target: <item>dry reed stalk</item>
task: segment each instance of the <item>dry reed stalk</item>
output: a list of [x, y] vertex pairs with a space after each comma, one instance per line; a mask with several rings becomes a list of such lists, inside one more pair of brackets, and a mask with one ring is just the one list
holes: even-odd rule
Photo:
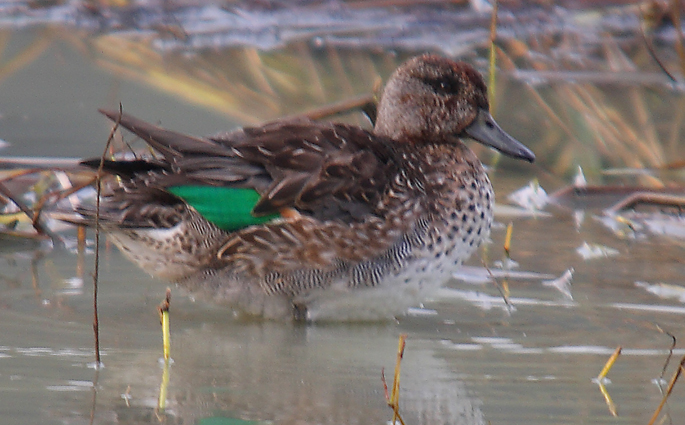
[[676, 207], [680, 209], [685, 208], [685, 196], [674, 195], [662, 193], [644, 192], [636, 192], [628, 196], [606, 210], [607, 213], [612, 214], [616, 214], [621, 211], [635, 206], [639, 204], [647, 204], [665, 206]]
[[674, 28], [676, 32], [676, 43], [675, 47], [680, 61], [680, 69], [682, 74], [685, 74], [685, 54], [684, 37], [682, 29], [681, 14], [681, 0], [671, 0], [670, 5], [671, 16]]
[[[605, 155], [609, 158], [614, 158], [618, 155], [623, 163], [632, 168], [644, 168], [643, 158], [655, 166], [661, 164], [662, 149], [657, 147], [658, 152], [654, 152], [653, 148], [642, 142], [642, 138], [637, 132], [636, 128], [630, 124], [626, 119], [605, 101], [596, 88], [585, 86], [580, 86], [576, 93], [566, 93], [569, 95], [576, 94], [582, 97], [582, 101], [574, 102], [575, 98], [569, 97], [571, 103], [581, 112], [593, 129], [592, 133], [598, 140], [609, 144], [612, 152], [606, 151]], [[640, 128], [648, 128], [644, 131], [649, 132], [651, 119], [647, 118], [646, 106], [643, 104], [638, 106], [641, 124]], [[657, 141], [649, 144], [659, 145]], [[656, 137], [655, 130], [652, 137]], [[599, 147], [603, 143], [598, 143]]]
[[495, 42], [497, 35], [497, 21], [498, 1], [494, 0], [492, 3], [492, 8], [490, 26], [489, 51], [489, 63], [488, 86], [488, 97], [490, 100], [490, 113], [493, 114], [496, 110], [496, 47]]
[[503, 300], [504, 303], [507, 308], [507, 312], [511, 313], [513, 306], [510, 302], [509, 297], [510, 293], [507, 280], [506, 279], [501, 283], [486, 264], [484, 259], [481, 259], [481, 263], [489, 275]]
[[39, 220], [42, 213], [44, 207], [47, 202], [57, 202], [87, 187], [92, 185], [96, 181], [96, 177], [94, 177], [89, 180], [83, 183], [71, 187], [67, 189], [61, 190], [54, 192], [50, 192], [46, 193], [42, 196], [38, 200], [34, 205], [35, 215], [32, 221], [35, 223]]
[[604, 384], [604, 380], [622, 352], [622, 347], [619, 345], [607, 361], [602, 369], [598, 375], [596, 379], [597, 383], [612, 416], [616, 417], [618, 416], [616, 406], [606, 388]]
[[397, 356], [394, 373], [392, 389], [390, 393], [389, 393], [383, 370], [381, 372], [382, 381], [384, 388], [385, 398], [388, 405], [393, 411], [393, 415], [392, 424], [395, 425], [398, 419], [402, 425], [406, 425], [405, 424], [399, 412], [400, 377], [400, 373], [401, 363], [406, 345], [407, 334], [402, 333], [399, 337]]
[[7, 78], [36, 60], [39, 57], [52, 45], [52, 38], [44, 34], [50, 30], [43, 30], [30, 45], [12, 58], [4, 64], [0, 66], [0, 84]]
[[[118, 39], [115, 46], [107, 46], [113, 37], [102, 37], [95, 42], [95, 47], [101, 49], [107, 59], [100, 58], [94, 59], [97, 65], [111, 72], [123, 77], [144, 83], [165, 92], [175, 94], [195, 103], [227, 114], [243, 122], [250, 124], [256, 124], [260, 122], [259, 113], [263, 113], [270, 101], [267, 97], [260, 96], [251, 90], [239, 87], [242, 83], [221, 87], [220, 89], [206, 82], [199, 80], [192, 75], [177, 68], [170, 68], [168, 63], [162, 60], [156, 52], [133, 43], [124, 43]], [[254, 105], [259, 105], [259, 109], [255, 109]]]
[[647, 51], [656, 64], [657, 64], [664, 74], [673, 82], [677, 81], [673, 75], [669, 71], [665, 65], [658, 56], [651, 40], [647, 33], [655, 26], [660, 24], [655, 21], [659, 19], [653, 14], [661, 15], [661, 11], [656, 10], [661, 6], [656, 2], [644, 2], [640, 7], [640, 32]]
[[327, 49], [327, 57], [331, 64], [333, 72], [333, 77], [342, 91], [344, 97], [348, 97], [354, 95], [354, 89], [349, 79], [348, 73], [346, 71], [337, 49], [334, 47], [329, 45]]
[[247, 75], [251, 78], [253, 82], [258, 88], [262, 92], [272, 98], [276, 98], [277, 97], [276, 93], [271, 85], [264, 72], [265, 67], [257, 50], [253, 48], [245, 48], [243, 54], [245, 58], [244, 62], [248, 69]]
[[13, 30], [9, 29], [2, 29], [4, 30], [0, 30], [0, 59], [2, 59], [2, 55], [3, 56], [11, 38], [12, 33], [13, 35]]
[[[42, 168], [23, 168], [25, 169], [12, 170], [8, 170], [0, 171], [0, 182], [4, 182], [10, 180], [20, 177], [33, 174], [38, 173], [45, 170]], [[4, 158], [0, 158], [0, 164], [8, 164], [12, 165], [11, 160], [13, 158], [8, 158], [8, 161], [4, 161]]]
[[673, 352], [677, 344], [677, 340], [675, 336], [669, 332], [663, 329], [657, 324], [654, 325], [659, 332], [664, 334], [671, 338], [671, 345], [669, 349], [669, 353], [664, 363], [659, 379], [662, 381], [669, 363], [673, 356]]
[[158, 421], [161, 423], [166, 423], [165, 413], [168, 388], [170, 377], [170, 362], [167, 358], [164, 363], [158, 398], [158, 403], [156, 407], [154, 412]]
[[602, 382], [598, 382], [598, 384], [600, 391], [604, 398], [608, 408], [612, 416], [617, 417], [618, 415], [617, 409], [615, 404], [612, 399], [606, 387]]
[[[318, 102], [324, 102], [327, 97], [325, 88], [322, 82], [315, 62], [310, 52], [310, 50], [307, 44], [303, 42], [298, 42], [295, 46], [295, 53], [297, 56], [298, 60], [302, 65], [302, 69], [306, 74], [306, 78], [308, 82], [311, 95]], [[298, 89], [295, 85], [292, 89], [292, 92], [296, 92]]]
[[597, 377], [597, 381], [601, 381], [606, 378], [607, 375], [617, 360], [620, 355], [622, 351], [622, 347], [619, 345], [607, 361]]
[[[550, 105], [549, 105], [535, 88], [529, 84], [525, 84], [524, 86], [526, 90], [532, 98], [542, 109], [547, 115], [560, 129], [566, 133], [570, 141], [574, 144], [576, 148], [583, 148], [582, 144], [575, 136], [573, 132], [570, 128], [558, 115]], [[499, 58], [503, 68], [511, 72], [516, 70], [516, 66], [509, 56], [499, 48], [498, 50], [501, 54]]]
[[509, 259], [511, 258], [510, 254], [510, 250], [511, 242], [513, 231], [513, 222], [509, 222], [506, 228], [506, 232], [505, 236], [504, 245], [503, 247], [505, 252], [506, 258]]
[[676, 105], [674, 105], [675, 115], [672, 120], [667, 141], [665, 144], [667, 148], [666, 154], [668, 158], [674, 158], [683, 155], [680, 151], [681, 130], [683, 121], [685, 121], [685, 97], [679, 95]]
[[660, 403], [656, 409], [653, 415], [647, 425], [654, 425], [670, 395], [673, 389], [675, 384], [685, 369], [685, 355], [681, 360], [679, 364], [677, 369], [669, 382], [665, 393]]
[[94, 345], [96, 364], [96, 369], [101, 366], [99, 331], [98, 296], [99, 262], [100, 232], [100, 207], [102, 187], [101, 182], [103, 174], [103, 170], [105, 159], [117, 129], [118, 129], [123, 111], [121, 103], [119, 106], [119, 114], [110, 132], [102, 155], [100, 159], [100, 163], [96, 175], [96, 189], [97, 193], [96, 198], [95, 233], [95, 251], [93, 279], [93, 319]]
[[[16, 196], [0, 181], [0, 194], [14, 203], [31, 221], [33, 227], [40, 236], [45, 237], [49, 237], [53, 242], [53, 244], [57, 245], [61, 244], [61, 238], [47, 227], [43, 226], [41, 222], [37, 220], [34, 211], [25, 204]], [[17, 235], [21, 235], [21, 232], [13, 232]]]
[[357, 97], [348, 99], [343, 101], [327, 105], [300, 113], [280, 118], [282, 120], [286, 120], [293, 119], [297, 117], [306, 117], [313, 120], [319, 120], [333, 116], [348, 113], [354, 110], [364, 110], [371, 105], [375, 106], [375, 103], [373, 95], [362, 95]]
[[165, 298], [162, 302], [158, 307], [158, 311], [160, 316], [160, 321], [162, 326], [163, 336], [163, 357], [165, 361], [168, 361], [170, 357], [170, 330], [169, 313], [171, 293], [171, 289], [167, 287]]
[[364, 1], [357, 0], [355, 1], [347, 2], [346, 6], [353, 9], [374, 8], [397, 7], [402, 7], [413, 6], [421, 4], [432, 5], [441, 5], [447, 4], [464, 5], [468, 4], [468, 0], [362, 0]]
[[[562, 105], [564, 111], [568, 117], [572, 111], [577, 116], [583, 117], [584, 121], [591, 131], [587, 132], [595, 141], [595, 145], [599, 147], [605, 155], [609, 155], [609, 150], [599, 132], [601, 124], [605, 124], [606, 117], [602, 108], [597, 108], [594, 99], [590, 96], [583, 96], [584, 92], [582, 85], [570, 84], [566, 84], [556, 88], [557, 95], [560, 99], [564, 99]], [[571, 121], [570, 116], [567, 120]]]
[[[630, 89], [630, 97], [637, 120], [637, 125], [641, 130], [642, 136], [638, 141], [639, 145], [645, 145], [641, 150], [649, 153], [650, 162], [652, 166], [658, 166], [664, 164], [664, 155], [663, 148], [659, 140], [653, 118], [650, 113], [643, 95], [643, 94], [634, 87]], [[644, 138], [645, 143], [640, 142]]]

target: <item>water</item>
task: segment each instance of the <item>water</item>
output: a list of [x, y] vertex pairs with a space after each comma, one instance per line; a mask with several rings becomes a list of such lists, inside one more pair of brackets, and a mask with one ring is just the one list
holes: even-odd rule
[[[672, 264], [680, 246], [658, 236], [638, 243], [614, 239], [601, 225], [588, 221], [577, 232], [562, 214], [547, 219], [515, 219], [514, 256], [523, 269], [558, 275], [567, 267], [575, 267], [572, 302], [538, 280], [508, 280], [515, 312], [508, 314], [494, 286], [452, 281], [439, 299], [395, 323], [351, 325], [304, 325], [237, 321], [220, 308], [193, 302], [175, 290], [172, 302], [172, 357], [166, 414], [173, 423], [189, 423], [212, 415], [288, 423], [385, 423], [390, 413], [384, 403], [381, 370], [391, 379], [398, 335], [409, 334], [402, 370], [401, 410], [407, 423], [601, 423], [614, 421], [597, 385], [593, 381], [614, 349], [620, 345], [625, 351], [609, 374], [609, 392], [624, 423], [645, 423], [662, 397], [653, 380], [660, 376], [671, 342], [655, 325], [681, 338], [685, 308], [679, 299], [657, 297], [633, 282], [677, 282], [678, 264]], [[152, 422], [162, 377], [160, 334], [156, 309], [166, 286], [132, 267], [116, 250], [104, 249], [100, 285], [100, 314], [104, 369], [97, 375], [92, 369], [91, 284], [87, 275], [79, 286], [74, 254], [51, 250], [38, 263], [35, 287], [30, 272], [31, 249], [3, 256], [0, 365], [3, 423], [68, 422], [87, 419], [93, 409], [99, 424]], [[615, 259], [584, 260], [574, 251], [585, 240], [609, 244], [621, 252]], [[670, 406], [671, 418], [682, 414], [682, 387], [676, 386]], [[488, 256], [497, 256], [504, 229], [495, 229]], [[663, 259], [643, 259], [652, 251], [664, 253]], [[539, 234], [555, 234], [554, 240], [540, 241]], [[92, 379], [98, 389], [93, 408]], [[685, 351], [677, 346], [677, 360]], [[665, 379], [674, 371], [671, 363]]]
[[[656, 379], [670, 379], [685, 350], [680, 342], [685, 336], [681, 222], [677, 214], [657, 216], [674, 229], [659, 235], [639, 217], [633, 217], [636, 232], [617, 224], [622, 233], [615, 233], [599, 220], [604, 202], [579, 211], [556, 205], [545, 206], [546, 215], [497, 215], [491, 243], [468, 263], [474, 269], [504, 258], [503, 245], [506, 223], [513, 222], [512, 259], [519, 263], [518, 271], [535, 272], [542, 277], [498, 279], [509, 290], [510, 310], [493, 283], [451, 280], [435, 299], [392, 323], [303, 325], [239, 320], [221, 308], [192, 300], [175, 288], [171, 289], [172, 363], [169, 369], [165, 411], [157, 409], [164, 373], [157, 309], [167, 285], [127, 262], [114, 247], [104, 244], [101, 253], [99, 308], [103, 370], [93, 370], [92, 303], [93, 251], [81, 257], [73, 247], [53, 249], [45, 243], [0, 235], [0, 411], [3, 423], [136, 423], [210, 423], [209, 418], [231, 418], [282, 424], [331, 423], [384, 424], [393, 416], [385, 404], [381, 370], [391, 382], [399, 334], [408, 335], [401, 377], [400, 410], [407, 424], [498, 424], [647, 423], [662, 397]], [[259, 65], [251, 49], [158, 53], [123, 37], [94, 37], [82, 41], [71, 32], [54, 29], [2, 30], [6, 45], [0, 66], [23, 52], [39, 51], [0, 79], [0, 138], [12, 144], [1, 152], [7, 156], [99, 156], [110, 129], [107, 122], [95, 112], [98, 107], [115, 107], [120, 100], [128, 112], [177, 130], [200, 135], [296, 112], [372, 90], [370, 71], [384, 77], [411, 51], [320, 49], [296, 43], [258, 57], [269, 69], [261, 83], [254, 73], [222, 70], [228, 63]], [[559, 135], [534, 103], [527, 109], [507, 97], [499, 102], [498, 121], [537, 152], [540, 161], [532, 167], [505, 160], [491, 175], [501, 205], [507, 204], [505, 196], [536, 178], [550, 191], [567, 183], [569, 170], [562, 167], [564, 147], [575, 142], [550, 143]], [[608, 376], [606, 390], [614, 403], [617, 419], [594, 379], [618, 345], [624, 350]], [[685, 416], [685, 391], [680, 381], [671, 395], [665, 424]], [[545, 282], [563, 275], [570, 267], [574, 269], [571, 288], [572, 300]], [[614, 256], [584, 259], [578, 251], [584, 243], [614, 249]], [[655, 127], [664, 133], [672, 123], [673, 115], [654, 112]], [[527, 93], [519, 81], [503, 79], [500, 86], [504, 93]], [[602, 87], [610, 105], [620, 110], [624, 91], [612, 98], [612, 88]], [[577, 162], [599, 162], [601, 150], [579, 153]], [[662, 375], [672, 341], [666, 332], [678, 339], [673, 358]], [[674, 161], [682, 150], [679, 139], [667, 146]], [[598, 169], [586, 169], [590, 179], [601, 182]], [[255, 106], [262, 99], [272, 99], [268, 107]], [[481, 150], [481, 157], [491, 163], [492, 155]], [[73, 229], [63, 233], [73, 242]]]

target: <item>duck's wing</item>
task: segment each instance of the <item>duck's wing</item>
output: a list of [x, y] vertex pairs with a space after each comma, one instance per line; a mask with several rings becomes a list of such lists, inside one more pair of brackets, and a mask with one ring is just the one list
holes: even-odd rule
[[396, 169], [393, 141], [378, 137], [358, 127], [340, 124], [318, 123], [308, 121], [275, 122], [259, 128], [249, 128], [213, 137], [214, 141], [230, 147], [237, 156], [251, 164], [258, 164], [268, 173], [270, 180], [268, 187], [260, 191], [261, 197], [253, 212], [258, 215], [272, 213], [284, 208], [292, 207], [320, 218], [330, 218], [349, 215], [353, 218], [374, 212], [376, 203], [383, 194], [388, 183], [388, 178]]
[[[123, 183], [129, 192], [134, 192], [136, 186], [140, 186], [140, 192], [164, 190], [182, 199], [210, 221], [227, 230], [233, 230], [270, 219], [285, 210], [293, 209], [319, 220], [359, 221], [371, 214], [378, 214], [375, 207], [386, 190], [389, 178], [397, 169], [392, 141], [378, 137], [358, 127], [340, 124], [316, 123], [308, 120], [271, 123], [259, 128], [247, 128], [206, 138], [198, 138], [167, 130], [119, 112], [101, 111], [108, 117], [137, 135], [163, 156], [158, 159], [106, 163], [104, 167], [130, 181]], [[235, 214], [235, 205], [241, 205], [243, 217], [236, 222], [230, 216]]]

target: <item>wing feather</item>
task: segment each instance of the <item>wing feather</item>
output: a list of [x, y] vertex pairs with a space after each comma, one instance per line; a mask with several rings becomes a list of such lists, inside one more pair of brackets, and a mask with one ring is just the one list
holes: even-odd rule
[[[205, 138], [191, 137], [146, 123], [127, 114], [121, 114], [120, 124], [134, 133], [163, 155], [165, 162], [155, 158], [154, 166], [137, 166], [145, 175], [145, 185], [162, 188], [186, 184], [249, 188], [256, 190], [261, 197], [254, 208], [253, 215], [273, 214], [284, 208], [293, 208], [316, 219], [358, 220], [365, 214], [375, 214], [375, 206], [388, 184], [388, 176], [397, 171], [393, 141], [376, 136], [360, 128], [342, 124], [320, 123], [304, 120], [270, 123], [258, 128], [246, 128]], [[119, 112], [101, 111], [112, 120], [118, 120]], [[120, 170], [131, 170], [123, 165]]]

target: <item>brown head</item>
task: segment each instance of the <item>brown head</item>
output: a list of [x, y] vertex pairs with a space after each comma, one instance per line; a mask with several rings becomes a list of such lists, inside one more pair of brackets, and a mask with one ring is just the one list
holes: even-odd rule
[[400, 66], [389, 78], [379, 104], [374, 133], [398, 140], [407, 138], [415, 142], [422, 140], [429, 142], [449, 141], [455, 138], [468, 136], [507, 155], [533, 162], [535, 156], [530, 150], [503, 131], [494, 120], [488, 111], [487, 88], [480, 74], [469, 64], [453, 61], [436, 55], [426, 54], [409, 60]]

